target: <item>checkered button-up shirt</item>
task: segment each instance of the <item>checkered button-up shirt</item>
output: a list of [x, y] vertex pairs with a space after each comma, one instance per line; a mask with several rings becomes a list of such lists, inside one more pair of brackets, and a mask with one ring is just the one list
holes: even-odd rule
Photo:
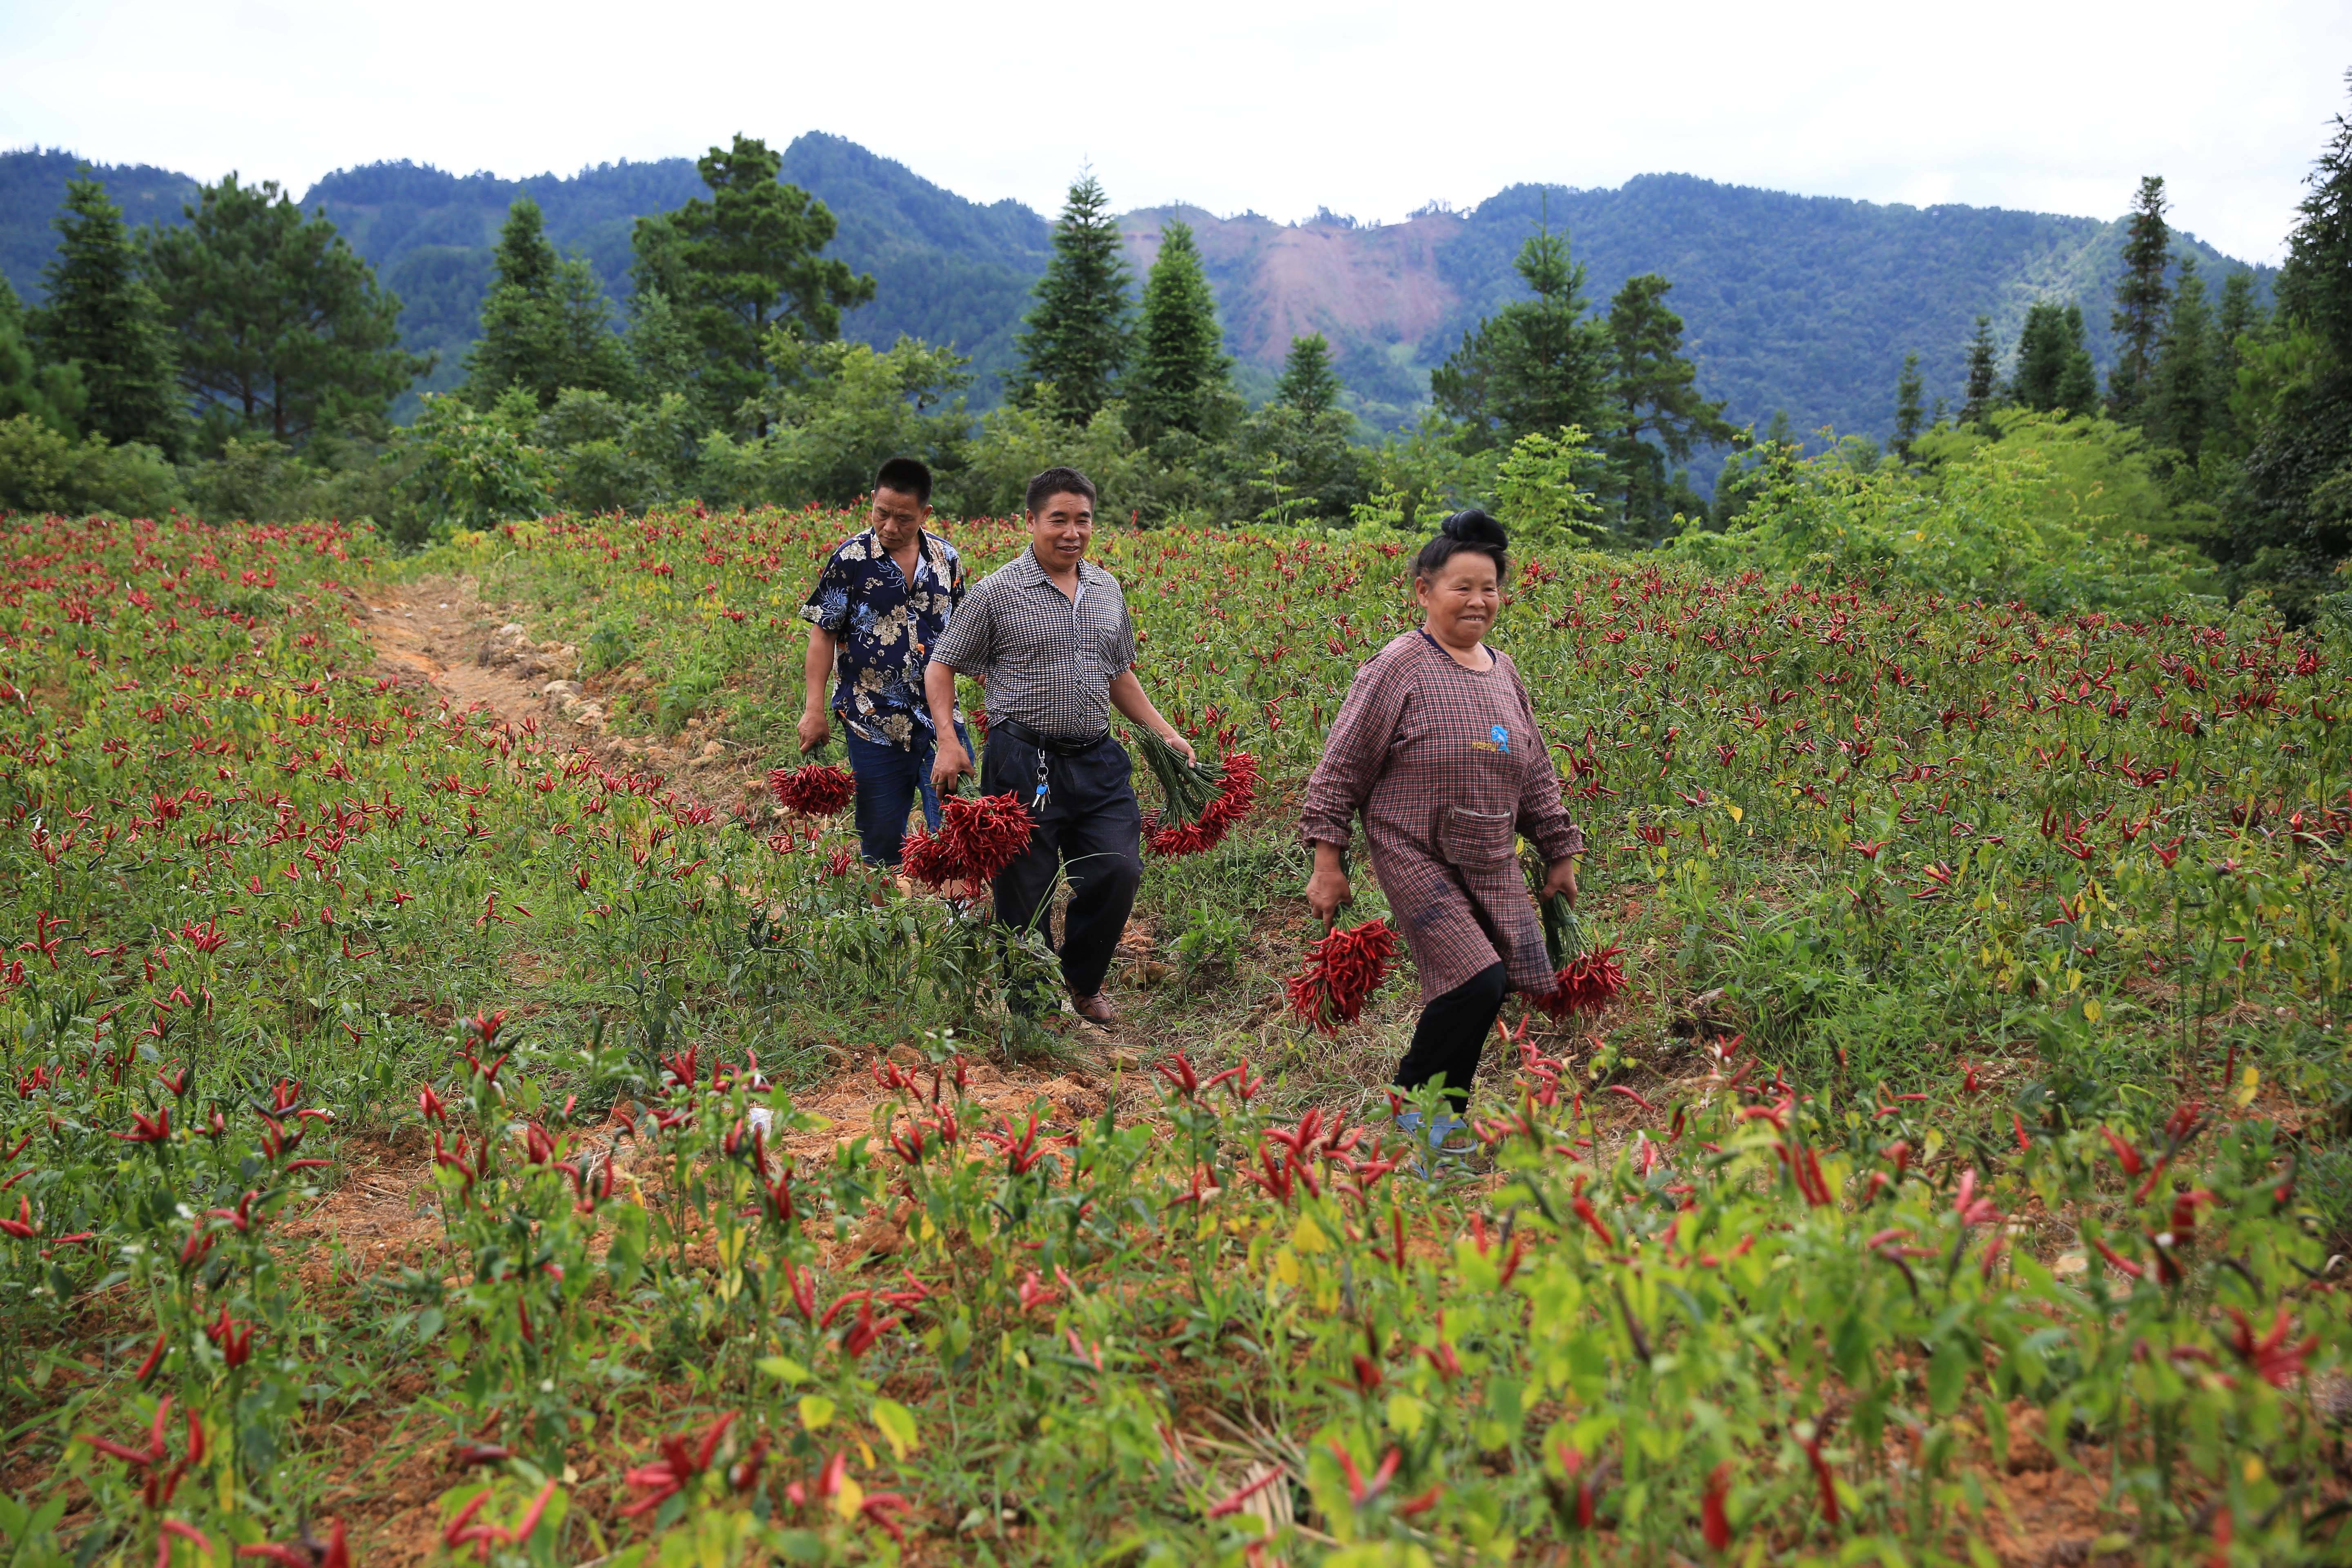
[[1076, 602], [1051, 581], [1032, 550], [1026, 550], [973, 586], [932, 651], [934, 660], [986, 683], [986, 712], [992, 723], [1010, 719], [1054, 740], [1087, 740], [1107, 732], [1110, 713], [1108, 682], [1134, 666], [1137, 636], [1117, 580], [1092, 563], [1080, 561]]

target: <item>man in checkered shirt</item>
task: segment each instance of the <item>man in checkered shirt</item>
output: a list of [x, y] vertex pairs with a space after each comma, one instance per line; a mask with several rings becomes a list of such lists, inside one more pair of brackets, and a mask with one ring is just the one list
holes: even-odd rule
[[[1129, 753], [1108, 733], [1112, 708], [1191, 759], [1192, 748], [1157, 711], [1133, 672], [1137, 636], [1120, 588], [1112, 575], [1085, 559], [1094, 525], [1095, 486], [1076, 469], [1055, 467], [1032, 479], [1025, 498], [1031, 547], [974, 585], [931, 652], [925, 693], [933, 717], [952, 714], [956, 675], [972, 676], [986, 686], [986, 742], [980, 786], [983, 795], [1012, 793], [1029, 809], [1034, 824], [1029, 847], [992, 884], [996, 918], [1015, 930], [1037, 925], [1052, 941], [1049, 900], [1057, 873], [1066, 871], [1073, 890], [1057, 951], [1074, 1011], [1100, 1026], [1117, 1021], [1102, 986], [1140, 882], [1140, 818]], [[940, 728], [933, 782], [945, 794], [971, 765], [949, 722]]]

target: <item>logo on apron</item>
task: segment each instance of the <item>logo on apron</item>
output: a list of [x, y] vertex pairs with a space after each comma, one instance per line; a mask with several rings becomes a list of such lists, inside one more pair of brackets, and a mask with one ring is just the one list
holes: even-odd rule
[[1490, 731], [1490, 739], [1496, 750], [1501, 753], [1507, 755], [1510, 750], [1510, 732], [1507, 726], [1499, 723], [1493, 726]]

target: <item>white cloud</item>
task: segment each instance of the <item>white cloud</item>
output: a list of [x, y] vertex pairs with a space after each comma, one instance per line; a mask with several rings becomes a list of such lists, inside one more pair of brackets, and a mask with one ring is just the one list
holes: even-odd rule
[[1434, 197], [1466, 205], [1517, 180], [1596, 186], [1664, 169], [1761, 186], [1887, 201], [1948, 201], [2114, 216], [2145, 173], [2167, 175], [2179, 225], [2241, 258], [2274, 260], [2352, 64], [2352, 6], [2318, 0], [2232, 7], [1988, 0], [1958, 7], [1556, 5], [1499, 0], [1415, 5], [1227, 0], [1152, 8], [1046, 0], [850, 7], [720, 0], [669, 12], [591, 0], [563, 6], [464, 0], [273, 4], [266, 0], [23, 0], [0, 10], [0, 143], [60, 145], [93, 158], [306, 184], [336, 166], [396, 157], [512, 175], [614, 159], [693, 154], [740, 128], [780, 145], [805, 129], [837, 132], [979, 200], [1012, 195], [1050, 212], [1079, 162], [1089, 158], [1121, 207], [1174, 200], [1292, 218], [1328, 206], [1391, 219]]

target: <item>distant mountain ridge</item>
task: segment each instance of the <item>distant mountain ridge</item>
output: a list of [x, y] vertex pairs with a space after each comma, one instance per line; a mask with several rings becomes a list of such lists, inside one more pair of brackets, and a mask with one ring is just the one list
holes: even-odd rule
[[[1982, 313], [2010, 340], [2032, 300], [2050, 296], [2082, 302], [2097, 363], [2107, 363], [2107, 297], [2119, 269], [2123, 222], [1954, 205], [1919, 207], [1792, 195], [1656, 174], [1607, 190], [1517, 184], [1464, 212], [1424, 211], [1402, 223], [1364, 226], [1326, 216], [1297, 225], [1174, 206], [1135, 210], [1121, 224], [1139, 279], [1171, 217], [1194, 226], [1245, 388], [1265, 393], [1293, 334], [1322, 331], [1368, 417], [1396, 424], [1426, 398], [1427, 375], [1481, 315], [1523, 292], [1510, 262], [1538, 222], [1567, 231], [1598, 309], [1629, 275], [1657, 270], [1671, 279], [1702, 387], [1739, 422], [1761, 425], [1783, 408], [1797, 427], [1885, 436], [1903, 354], [1919, 353], [1928, 396], [1958, 400], [1967, 339]], [[396, 162], [336, 171], [304, 194], [304, 205], [323, 208], [404, 302], [404, 334], [411, 347], [441, 353], [431, 385], [454, 385], [490, 274], [490, 251], [509, 202], [526, 193], [541, 205], [554, 242], [587, 256], [616, 301], [626, 298], [632, 221], [704, 194], [691, 160], [676, 158], [512, 181]], [[972, 203], [842, 137], [810, 132], [786, 149], [782, 176], [822, 198], [840, 222], [833, 253], [877, 278], [877, 300], [845, 319], [848, 334], [884, 346], [902, 332], [956, 346], [974, 359], [976, 403], [992, 404], [1018, 362], [1015, 340], [1031, 286], [1050, 256], [1050, 221], [1017, 202]], [[54, 240], [47, 225], [76, 161], [61, 152], [0, 153], [0, 268], [29, 300]], [[133, 221], [173, 221], [196, 183], [170, 171], [139, 164], [97, 170]], [[2182, 234], [2175, 249], [2195, 257], [2211, 289], [2240, 264]]]

